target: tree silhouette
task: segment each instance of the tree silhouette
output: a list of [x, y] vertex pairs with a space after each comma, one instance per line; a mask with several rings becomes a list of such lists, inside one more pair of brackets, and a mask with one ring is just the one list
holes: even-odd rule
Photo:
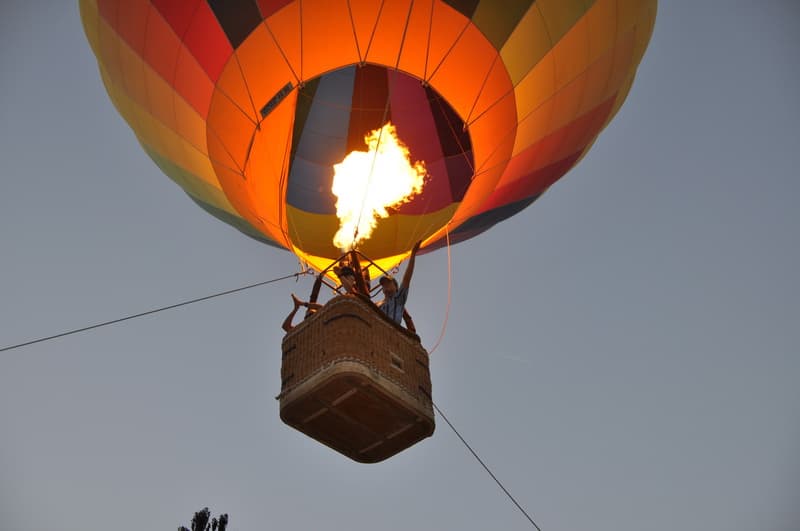
[[207, 506], [200, 511], [195, 512], [191, 522], [191, 530], [183, 526], [178, 526], [178, 531], [226, 531], [228, 523], [228, 514], [222, 514], [217, 518], [211, 518], [211, 512]]

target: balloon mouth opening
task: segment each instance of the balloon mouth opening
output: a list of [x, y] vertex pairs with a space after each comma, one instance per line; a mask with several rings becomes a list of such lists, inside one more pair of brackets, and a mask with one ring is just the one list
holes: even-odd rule
[[286, 190], [287, 218], [290, 235], [304, 233], [301, 225], [308, 224], [315, 215], [333, 219], [330, 223], [317, 223], [317, 229], [324, 233], [312, 242], [302, 236], [292, 240], [297, 247], [318, 256], [337, 256], [342, 249], [333, 244], [334, 235], [340, 228], [337, 207], [338, 198], [332, 191], [336, 166], [352, 152], [367, 152], [365, 138], [390, 123], [400, 143], [406, 147], [410, 164], [420, 163], [425, 169], [424, 184], [402, 200], [385, 206], [386, 217], [378, 220], [370, 238], [358, 245], [360, 249], [377, 257], [400, 254], [407, 251], [414, 242], [428, 237], [448, 222], [472, 182], [474, 171], [474, 160], [470, 133], [462, 118], [436, 89], [415, 76], [380, 65], [367, 64], [344, 67], [310, 80], [298, 89]]

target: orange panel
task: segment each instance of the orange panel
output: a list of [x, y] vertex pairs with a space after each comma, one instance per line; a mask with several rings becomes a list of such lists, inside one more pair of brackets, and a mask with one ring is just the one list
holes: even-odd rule
[[298, 82], [300, 78], [301, 59], [300, 46], [300, 14], [299, 3], [294, 3], [282, 9], [266, 21], [269, 30], [294, 76]]
[[499, 56], [495, 56], [495, 61], [483, 86], [474, 107], [465, 120], [465, 122], [470, 122], [477, 119], [492, 106], [508, 95], [513, 95], [513, 89], [510, 79], [503, 63]]
[[[365, 57], [371, 44], [375, 40], [377, 35], [381, 35], [380, 40], [384, 42], [399, 42], [400, 38], [394, 35], [396, 28], [385, 28], [393, 33], [391, 34], [376, 33], [375, 28], [378, 22], [378, 17], [382, 8], [388, 8], [385, 4], [372, 1], [373, 0], [350, 0], [350, 14], [352, 18], [352, 24], [354, 29], [359, 56], [361, 61], [366, 61]], [[406, 2], [398, 2], [398, 6], [403, 6]], [[397, 48], [393, 44], [391, 48]]]
[[[450, 231], [471, 216], [477, 213], [483, 201], [491, 194], [500, 178], [511, 155], [515, 136], [514, 118], [515, 114], [513, 95], [509, 95], [470, 125], [469, 129], [472, 140], [476, 174], [461, 204], [454, 217], [454, 225], [450, 227]], [[444, 232], [438, 231], [437, 237], [441, 236]]]
[[215, 159], [220, 156], [216, 149], [212, 149], [211, 137], [215, 136], [221, 143], [234, 162], [234, 168], [243, 169], [252, 137], [255, 131], [255, 125], [250, 118], [246, 115], [222, 93], [217, 91], [212, 101], [206, 121], [209, 132], [209, 154]]
[[412, 3], [412, 9], [400, 59], [399, 68], [422, 79], [426, 79], [426, 74], [428, 42], [430, 38], [431, 20], [433, 9], [433, 0], [418, 0]]
[[254, 127], [258, 120], [258, 113], [251, 98], [250, 89], [243, 75], [242, 65], [238, 55], [235, 51], [223, 69], [216, 83], [215, 90], [215, 98], [219, 98], [221, 93], [235, 105], [242, 114], [246, 115]]
[[[247, 102], [252, 99], [257, 119], [260, 119], [260, 111], [275, 95], [278, 91], [288, 83], [294, 84], [295, 80], [293, 73], [283, 58], [280, 50], [265, 26], [260, 25], [239, 47], [235, 53], [243, 72], [249, 94]], [[226, 83], [222, 88], [227, 92], [228, 88]], [[263, 68], [266, 63], [271, 68]]]
[[302, 37], [303, 41], [301, 77], [305, 80], [312, 79], [330, 71], [338, 69], [345, 65], [358, 63], [359, 59], [347, 4], [347, 0], [304, 0], [302, 4], [301, 14], [302, 20]]
[[177, 92], [181, 94], [188, 103], [203, 117], [207, 115], [214, 87], [207, 75], [187, 49], [182, 48], [179, 53], [175, 76], [173, 84]]
[[470, 25], [468, 29], [464, 32], [449, 53], [430, 78], [430, 84], [439, 91], [458, 114], [462, 117], [468, 116], [479, 96], [483, 83], [497, 56], [497, 52], [474, 25]]
[[517, 105], [518, 121], [522, 120], [550, 98], [556, 90], [555, 79], [555, 70], [554, 55], [551, 53], [545, 56], [534, 69], [525, 76], [515, 88]]
[[256, 135], [246, 171], [247, 180], [243, 185], [249, 188], [249, 195], [255, 202], [249, 206], [267, 225], [268, 234], [275, 240], [288, 246], [289, 242], [284, 236], [287, 224], [284, 207], [294, 120], [294, 112], [297, 96], [297, 90], [293, 90], [262, 122], [260, 131]]
[[430, 38], [425, 79], [430, 79], [459, 37], [471, 23], [467, 18], [443, 2], [437, 1], [434, 5], [432, 14]]
[[118, 56], [125, 82], [124, 86], [127, 93], [137, 104], [146, 106], [148, 98], [144, 76], [144, 63], [140, 56], [135, 53], [126, 43], [120, 42], [118, 49]]
[[220, 182], [224, 190], [224, 184], [221, 179], [220, 175], [220, 171], [226, 169], [239, 175], [239, 179], [242, 179], [241, 170], [236, 165], [226, 146], [222, 142], [214, 129], [207, 126], [207, 138], [206, 140], [210, 159]]
[[354, 13], [354, 23], [358, 24], [356, 31], [359, 38], [359, 48], [364, 61], [376, 64], [382, 64], [394, 68], [398, 62], [401, 49], [403, 45], [403, 36], [409, 14], [410, 2], [406, 0], [399, 0], [395, 2], [383, 3], [377, 22], [373, 13], [374, 9], [365, 8], [365, 14]]
[[137, 55], [142, 56], [143, 54], [145, 39], [145, 31], [148, 21], [147, 21], [151, 7], [148, 0], [124, 0], [119, 3], [115, 26], [119, 35]]
[[174, 90], [160, 75], [147, 65], [143, 65], [143, 75], [147, 97], [147, 108], [158, 120], [174, 131], [178, 130], [174, 109]]
[[597, 105], [602, 101], [608, 98], [609, 93], [608, 88], [608, 81], [610, 77], [613, 64], [613, 55], [612, 50], [608, 50], [604, 55], [594, 57], [593, 61], [584, 74], [574, 81], [582, 83], [585, 86], [583, 98], [577, 115], [581, 115]]
[[198, 114], [196, 110], [192, 107], [175, 92], [173, 100], [173, 107], [175, 115], [177, 133], [186, 140], [189, 144], [202, 153], [207, 154], [206, 123], [204, 119]]
[[174, 33], [171, 27], [157, 11], [151, 13], [147, 27], [145, 45], [143, 54], [146, 62], [164, 78], [168, 83], [172, 84], [181, 44], [180, 39]]

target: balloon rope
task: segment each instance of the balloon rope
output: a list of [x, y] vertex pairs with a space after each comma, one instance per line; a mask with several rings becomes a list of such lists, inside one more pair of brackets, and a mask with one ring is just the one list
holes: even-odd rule
[[291, 278], [298, 278], [303, 275], [310, 274], [307, 270], [289, 275], [217, 293], [198, 298], [185, 301], [116, 319], [45, 337], [1, 348], [0, 352], [3, 352], [46, 341], [86, 331], [121, 322], [167, 310], [238, 292]]
[[450, 246], [449, 225], [445, 225], [447, 244], [447, 256], [448, 278], [447, 286], [448, 286], [446, 311], [440, 334], [434, 346], [430, 349], [429, 354], [430, 356], [436, 350], [444, 337], [449, 317], [451, 305], [452, 283], [451, 253]]

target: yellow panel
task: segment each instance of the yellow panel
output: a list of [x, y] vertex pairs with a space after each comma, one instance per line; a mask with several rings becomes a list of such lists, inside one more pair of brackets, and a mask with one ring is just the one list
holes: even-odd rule
[[99, 22], [99, 14], [97, 9], [96, 0], [79, 0], [79, 8], [83, 26], [88, 41], [95, 55], [99, 60], [100, 55], [98, 50], [99, 42], [98, 28]]
[[185, 142], [181, 142], [181, 149], [179, 156], [180, 165], [189, 172], [201, 179], [210, 185], [221, 190], [221, 185], [218, 180], [211, 162], [206, 155]]
[[555, 58], [555, 81], [557, 87], [562, 87], [581, 74], [586, 68], [589, 58], [588, 22], [584, 18], [577, 21], [573, 27], [565, 34], [552, 50]]
[[[300, 260], [306, 263], [318, 272], [327, 268], [334, 262], [331, 258], [315, 256], [304, 252], [300, 249], [295, 247], [292, 251]], [[399, 264], [409, 256], [410, 252], [401, 255], [382, 258], [380, 259], [372, 259], [376, 265], [387, 272]], [[326, 276], [338, 284], [338, 279], [331, 270]], [[373, 279], [380, 275], [373, 268], [369, 268]]]
[[598, 0], [587, 12], [584, 18], [587, 24], [588, 37], [589, 41], [589, 53], [590, 61], [594, 61], [602, 57], [607, 55], [608, 49], [612, 47], [617, 37], [616, 14], [616, 0]]
[[147, 97], [147, 107], [151, 114], [168, 127], [174, 131], [178, 130], [176, 117], [174, 109], [174, 90], [162, 77], [145, 63], [142, 68]]
[[208, 154], [207, 141], [206, 122], [189, 103], [176, 93], [174, 93], [173, 102], [173, 107], [176, 119], [176, 132], [182, 137], [192, 146], [203, 154]]
[[148, 100], [144, 76], [144, 64], [141, 58], [124, 41], [120, 41], [118, 47], [118, 57], [122, 69], [125, 89], [128, 94], [137, 104], [146, 105]]
[[647, 9], [640, 10], [640, 18], [637, 23], [636, 40], [633, 54], [634, 58], [633, 61], [637, 66], [642, 59], [653, 32], [657, 9], [655, 0], [652, 0], [647, 3]]
[[99, 63], [103, 65], [106, 70], [106, 74], [110, 82], [116, 86], [120, 87], [124, 87], [124, 79], [117, 52], [120, 42], [119, 37], [105, 20], [99, 17], [98, 34], [98, 39], [99, 53], [97, 57]]
[[509, 37], [501, 51], [501, 55], [510, 75], [514, 85], [520, 82], [530, 71], [547, 53], [552, 46], [552, 42], [537, 2], [532, 7], [519, 22], [516, 28]]
[[301, 9], [303, 49], [302, 66], [302, 79], [312, 79], [330, 71], [337, 69], [345, 65], [358, 63], [359, 58], [348, 9], [347, 0], [303, 0]]
[[573, 0], [569, 1], [561, 0], [537, 0], [535, 5], [540, 11], [547, 24], [547, 30], [553, 42], [559, 41], [561, 37], [568, 33], [577, 20], [589, 9], [594, 0]]
[[[427, 239], [437, 229], [443, 226], [452, 216], [457, 208], [457, 204], [452, 204], [442, 210], [424, 215], [396, 215], [380, 220], [371, 238], [359, 244], [359, 250], [368, 257], [400, 255], [408, 252], [415, 242], [421, 239]], [[293, 247], [300, 249], [305, 255], [337, 257], [342, 253], [332, 244], [332, 239], [339, 226], [339, 222], [335, 214], [325, 215], [306, 212], [286, 204], [289, 233]]]
[[518, 121], [522, 121], [527, 116], [533, 112], [551, 97], [556, 92], [555, 77], [555, 63], [553, 54], [548, 54], [542, 60], [515, 88], [517, 107], [517, 115]]

